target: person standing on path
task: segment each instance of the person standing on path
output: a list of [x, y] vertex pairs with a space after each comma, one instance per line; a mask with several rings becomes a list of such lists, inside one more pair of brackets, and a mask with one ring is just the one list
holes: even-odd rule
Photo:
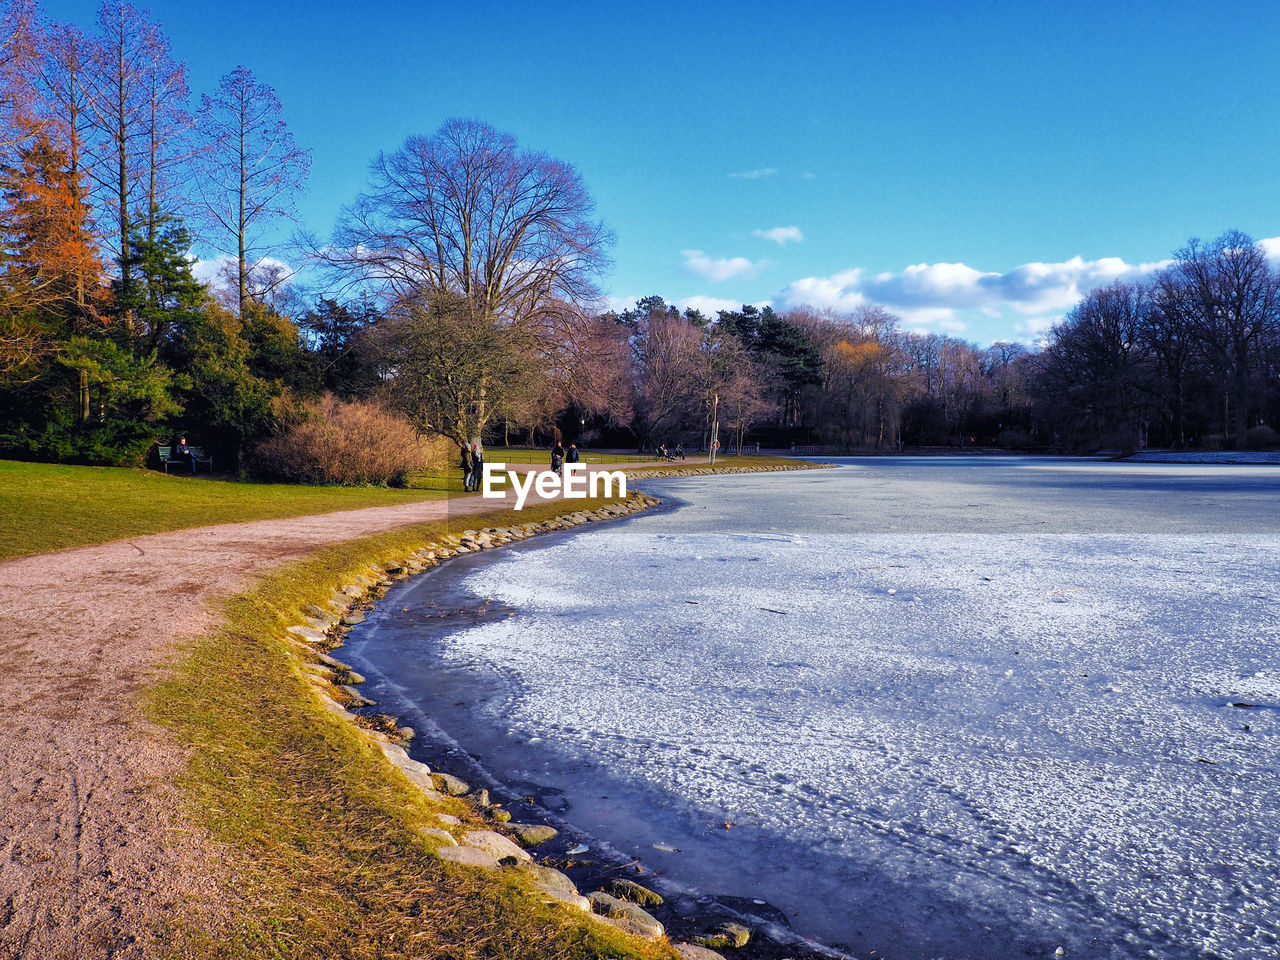
[[566, 463], [576, 463], [580, 462], [580, 453], [575, 443], [571, 443], [565, 458]]
[[473, 460], [471, 450], [469, 446], [464, 444], [461, 448], [461, 452], [460, 465], [463, 471], [464, 491], [471, 491], [473, 479]]
[[553, 471], [559, 475], [562, 475], [562, 467], [565, 456], [565, 450], [559, 441], [557, 441], [551, 452], [551, 467]]
[[484, 455], [479, 443], [472, 444], [472, 490], [480, 490], [483, 478]]

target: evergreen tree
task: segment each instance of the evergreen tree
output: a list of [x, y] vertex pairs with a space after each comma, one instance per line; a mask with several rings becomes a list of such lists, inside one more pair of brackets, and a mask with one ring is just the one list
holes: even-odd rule
[[171, 342], [207, 305], [210, 299], [206, 287], [192, 274], [191, 236], [183, 223], [175, 217], [153, 212], [154, 231], [139, 223], [131, 229], [128, 241], [129, 258], [122, 266], [120, 278], [113, 281], [113, 307], [132, 341], [133, 348], [138, 352], [156, 351], [164, 359], [169, 360]]
[[322, 298], [299, 322], [310, 343], [314, 356], [318, 362], [323, 388], [342, 398], [367, 398], [382, 382], [380, 357], [381, 353], [373, 335], [375, 324], [383, 317], [371, 304], [345, 305], [333, 299]]
[[183, 370], [188, 379], [181, 393], [189, 435], [195, 436], [221, 458], [232, 460], [241, 468], [244, 452], [250, 444], [270, 431], [274, 424], [271, 401], [281, 394], [281, 384], [257, 376], [251, 368], [252, 350], [244, 335], [240, 318], [210, 299], [201, 311], [191, 314], [188, 322], [178, 330], [170, 347], [170, 354], [177, 369]]

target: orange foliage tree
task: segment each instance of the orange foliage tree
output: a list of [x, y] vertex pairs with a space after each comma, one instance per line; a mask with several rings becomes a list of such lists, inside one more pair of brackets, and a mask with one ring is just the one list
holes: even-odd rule
[[88, 226], [88, 209], [83, 200], [81, 186], [68, 169], [65, 152], [53, 146], [43, 134], [38, 134], [32, 142], [19, 150], [16, 163], [2, 167], [3, 210], [0, 214], [0, 255], [4, 260], [3, 291], [8, 311], [34, 312], [48, 318], [65, 334], [84, 333], [101, 326], [102, 264]]

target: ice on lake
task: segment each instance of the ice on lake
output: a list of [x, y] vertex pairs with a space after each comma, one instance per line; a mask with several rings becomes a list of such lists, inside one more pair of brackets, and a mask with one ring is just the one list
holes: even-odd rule
[[[454, 572], [462, 589], [517, 613], [446, 634], [421, 653], [440, 667], [488, 676], [488, 699], [468, 706], [476, 750], [513, 776], [562, 789], [570, 804], [569, 819], [682, 885], [769, 901], [785, 911], [798, 931], [866, 956], [988, 958], [1049, 956], [1060, 945], [1068, 957], [1275, 957], [1280, 951], [1280, 469], [1260, 467], [1129, 465], [1033, 459], [852, 461], [827, 472], [654, 482], [645, 488], [680, 506], [490, 558]], [[407, 607], [422, 582], [388, 606]]]

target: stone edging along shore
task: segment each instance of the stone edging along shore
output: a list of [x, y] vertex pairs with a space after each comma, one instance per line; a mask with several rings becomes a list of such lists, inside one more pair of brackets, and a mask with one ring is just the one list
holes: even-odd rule
[[[467, 829], [457, 817], [437, 813], [438, 826], [421, 828], [421, 834], [439, 843], [434, 852], [441, 860], [492, 872], [508, 867], [522, 871], [540, 894], [624, 932], [653, 940], [664, 935], [664, 927], [637, 903], [661, 901], [659, 896], [629, 881], [615, 881], [613, 894], [598, 891], [584, 898], [566, 873], [537, 863], [527, 849], [556, 837], [556, 829], [543, 825], [510, 823], [510, 813], [489, 802], [487, 790], [473, 790], [468, 783], [411, 758], [403, 745], [415, 735], [410, 727], [397, 727], [390, 717], [378, 717], [375, 723], [351, 710], [374, 705], [357, 690], [363, 678], [331, 655], [351, 627], [365, 620], [359, 606], [380, 598], [393, 583], [435, 567], [456, 556], [517, 542], [540, 534], [627, 516], [661, 502], [641, 493], [619, 503], [559, 516], [545, 521], [506, 525], [445, 535], [414, 550], [400, 563], [368, 567], [321, 604], [311, 603], [303, 607], [304, 622], [288, 627], [285, 641], [306, 657], [303, 670], [327, 709], [356, 725], [411, 784], [429, 797], [453, 796], [469, 801], [494, 829]], [[676, 951], [689, 960], [713, 960], [721, 955], [698, 944], [679, 944]]]
[[[634, 936], [654, 940], [666, 935], [664, 925], [643, 908], [664, 903], [662, 896], [631, 880], [618, 878], [584, 897], [567, 874], [537, 862], [527, 849], [557, 837], [557, 831], [548, 825], [512, 823], [510, 813], [490, 800], [486, 789], [473, 790], [469, 783], [411, 758], [404, 746], [415, 733], [384, 714], [372, 718], [352, 711], [375, 705], [357, 689], [364, 678], [331, 654], [342, 645], [346, 632], [366, 618], [359, 608], [381, 598], [393, 583], [427, 571], [456, 556], [486, 550], [545, 533], [622, 518], [662, 503], [646, 493], [633, 493], [626, 500], [541, 521], [465, 530], [457, 534], [446, 534], [411, 551], [401, 562], [368, 567], [319, 603], [307, 603], [302, 609], [304, 622], [288, 627], [285, 642], [305, 658], [303, 669], [326, 709], [349, 721], [377, 745], [388, 762], [400, 770], [412, 785], [429, 797], [451, 796], [468, 801], [493, 829], [469, 829], [456, 816], [436, 813], [437, 826], [420, 828], [422, 835], [438, 843], [433, 853], [442, 860], [486, 871], [519, 869], [542, 897]], [[752, 929], [732, 920], [711, 918], [706, 930], [672, 946], [683, 960], [724, 960], [713, 948], [742, 948], [750, 941]], [[646, 469], [637, 479], [728, 473], [776, 472], [830, 465], [801, 463], [780, 465]]]

